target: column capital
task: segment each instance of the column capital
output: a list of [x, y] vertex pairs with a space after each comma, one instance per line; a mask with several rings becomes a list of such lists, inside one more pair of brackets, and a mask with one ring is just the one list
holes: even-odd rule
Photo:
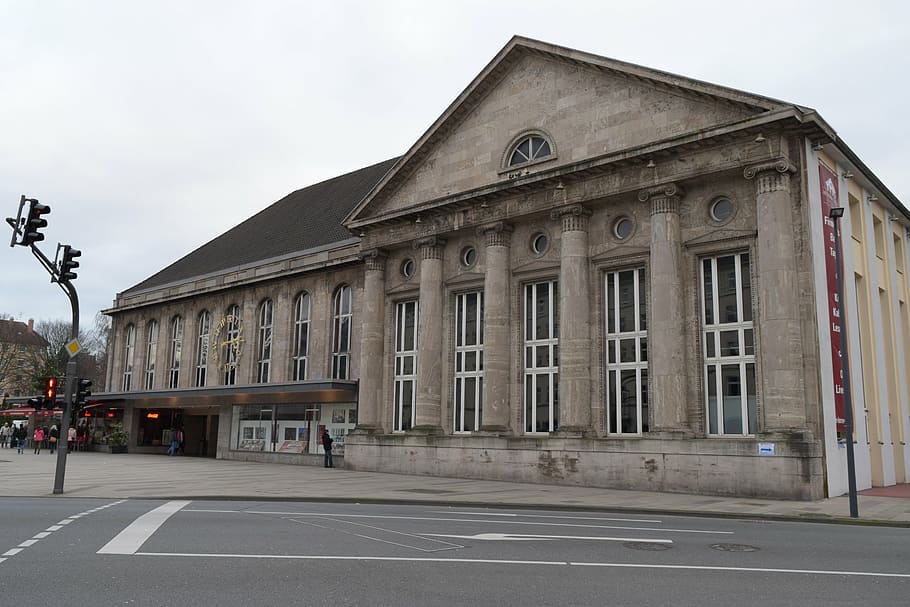
[[510, 246], [511, 238], [511, 234], [514, 229], [512, 225], [504, 222], [496, 222], [496, 223], [479, 227], [477, 232], [485, 237], [487, 247], [492, 246]]
[[677, 200], [685, 195], [683, 188], [674, 182], [664, 184], [643, 189], [639, 191], [637, 197], [640, 202], [646, 202], [653, 198], [676, 198]]
[[557, 208], [550, 212], [551, 219], [562, 219], [562, 232], [577, 231], [587, 231], [588, 218], [593, 214], [590, 210], [579, 204], [574, 204], [568, 206]]
[[435, 235], [415, 240], [414, 247], [415, 250], [420, 249], [422, 259], [441, 259], [443, 250], [446, 240], [440, 237]]
[[385, 271], [385, 262], [387, 257], [387, 253], [385, 250], [376, 248], [362, 252], [360, 257], [364, 261], [366, 271]]
[[778, 158], [778, 159], [745, 167], [743, 174], [745, 179], [750, 180], [760, 173], [768, 171], [775, 171], [781, 174], [796, 173], [797, 169], [795, 165], [786, 158]]

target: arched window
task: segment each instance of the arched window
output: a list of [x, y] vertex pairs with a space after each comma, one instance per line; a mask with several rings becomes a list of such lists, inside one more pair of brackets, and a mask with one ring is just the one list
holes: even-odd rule
[[273, 300], [267, 299], [260, 304], [259, 317], [258, 356], [257, 365], [257, 383], [266, 383], [270, 381], [271, 354], [272, 342], [273, 318]]
[[178, 315], [173, 318], [171, 324], [171, 340], [169, 356], [169, 361], [168, 388], [177, 388], [179, 383], [179, 373], [180, 367], [184, 325], [182, 317]]
[[552, 153], [550, 143], [541, 135], [534, 134], [524, 137], [517, 142], [509, 156], [508, 166], [512, 167], [538, 160], [551, 155]]
[[157, 320], [151, 320], [148, 325], [145, 376], [144, 386], [146, 390], [150, 390], [154, 388], [155, 373], [159, 330], [159, 326]]
[[125, 330], [125, 334], [123, 360], [122, 392], [131, 390], [131, 382], [135, 351], [135, 325], [129, 324]]
[[343, 285], [336, 290], [333, 300], [333, 344], [332, 379], [350, 379], [351, 336], [352, 326], [352, 297], [351, 286]]
[[205, 386], [210, 334], [210, 315], [205, 309], [198, 315], [197, 328], [197, 350], [196, 355], [194, 384], [197, 388]]
[[302, 293], [295, 299], [294, 336], [293, 365], [292, 376], [294, 380], [305, 380], [307, 376], [308, 342], [311, 304], [311, 299], [309, 293]]

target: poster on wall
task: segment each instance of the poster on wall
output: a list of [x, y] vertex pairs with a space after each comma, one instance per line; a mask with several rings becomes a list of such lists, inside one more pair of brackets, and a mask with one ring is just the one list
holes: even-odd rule
[[826, 271], [831, 352], [833, 375], [835, 414], [836, 418], [836, 432], [845, 433], [844, 406], [844, 384], [843, 361], [841, 349], [841, 333], [844, 328], [842, 321], [842, 303], [839, 299], [837, 280], [837, 257], [835, 231], [835, 221], [828, 216], [832, 207], [839, 207], [838, 182], [836, 173], [819, 162], [819, 172], [826, 257]]

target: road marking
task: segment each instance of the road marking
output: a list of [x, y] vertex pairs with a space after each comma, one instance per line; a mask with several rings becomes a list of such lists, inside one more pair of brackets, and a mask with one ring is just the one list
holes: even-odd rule
[[[18, 548], [12, 549], [1, 555], [4, 557], [14, 556], [26, 548], [51, 535], [52, 533], [61, 529], [66, 525], [72, 523], [74, 520], [119, 504], [127, 500], [119, 500], [83, 512], [69, 517], [49, 527], [44, 531], [35, 534], [31, 539], [23, 541]], [[0, 563], [4, 562], [7, 558], [0, 558]]]
[[519, 513], [468, 512], [456, 511], [446, 512], [448, 511], [432, 511], [431, 514], [444, 514], [457, 515], [480, 516], [523, 518], [538, 518], [559, 519], [584, 520], [645, 523], [654, 524], [660, 524], [662, 520], [600, 517], [575, 516], [571, 515], [539, 515]]
[[423, 557], [389, 557], [330, 555], [290, 555], [254, 554], [177, 553], [136, 552], [134, 556], [147, 556], [199, 558], [257, 559], [331, 561], [379, 561], [424, 562], [460, 564], [504, 564], [527, 565], [605, 567], [653, 569], [711, 570], [737, 572], [766, 573], [804, 574], [874, 577], [901, 578], [910, 579], [910, 573], [869, 572], [826, 570], [757, 568], [684, 565], [666, 565], [556, 561], [510, 560], [484, 559], [458, 559]]
[[674, 541], [667, 539], [651, 539], [593, 536], [540, 535], [522, 534], [486, 533], [471, 535], [423, 534], [424, 535], [434, 537], [444, 537], [458, 539], [493, 541], [503, 541], [554, 540], [558, 539], [579, 540], [589, 540], [612, 541], [645, 543], [666, 544], [672, 544]]
[[405, 520], [416, 520], [450, 522], [488, 523], [500, 525], [516, 525], [562, 527], [604, 529], [610, 529], [630, 531], [651, 531], [665, 533], [690, 533], [694, 534], [731, 535], [735, 533], [731, 531], [704, 530], [619, 526], [613, 525], [597, 525], [566, 523], [557, 523], [522, 521], [493, 520], [434, 517], [423, 517], [388, 515], [368, 515], [310, 512], [292, 512], [241, 510], [209, 509], [193, 509], [186, 512], [205, 513], [228, 513], [270, 515], [278, 515], [286, 518], [303, 516], [349, 518], [359, 518]]
[[851, 571], [825, 570], [795, 569], [766, 568], [732, 567], [716, 566], [678, 565], [638, 564], [614, 563], [595, 563], [571, 562], [570, 565], [576, 566], [626, 568], [698, 570], [769, 573], [805, 574], [880, 577], [910, 578], [910, 573], [865, 572]]
[[377, 532], [387, 533], [395, 537], [403, 536], [407, 538], [412, 538], [435, 545], [435, 548], [423, 548], [418, 546], [353, 532], [337, 527], [331, 527], [324, 525], [320, 525], [310, 521], [306, 521], [290, 518], [294, 522], [358, 537], [364, 539], [385, 543], [428, 553], [460, 549], [466, 546], [444, 541], [426, 538], [424, 534], [414, 534], [392, 530], [350, 521], [335, 519], [328, 519], [333, 522], [362, 527]]
[[142, 515], [124, 529], [97, 552], [99, 554], [134, 554], [150, 536], [174, 514], [192, 502], [189, 501], [170, 501], [155, 509]]

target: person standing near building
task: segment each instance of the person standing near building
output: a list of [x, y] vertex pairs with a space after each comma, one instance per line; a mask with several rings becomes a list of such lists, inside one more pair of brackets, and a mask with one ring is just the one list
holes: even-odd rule
[[324, 467], [333, 468], [332, 447], [334, 441], [327, 429], [324, 429], [322, 439], [322, 443], [325, 451], [324, 460]]
[[10, 447], [13, 446], [9, 443], [10, 437], [11, 431], [8, 423], [4, 423], [2, 427], [0, 427], [0, 448], [5, 448], [9, 444]]
[[57, 448], [59, 437], [59, 432], [58, 428], [55, 424], [50, 427], [48, 439], [49, 450], [50, 454], [54, 454]]
[[27, 435], [27, 427], [22, 425], [14, 427], [12, 434], [12, 440], [15, 444], [18, 454], [22, 454], [23, 452], [25, 442], [25, 438]]
[[34, 454], [40, 454], [41, 447], [43, 442], [45, 438], [45, 434], [43, 428], [39, 426], [35, 429], [33, 437], [34, 447]]

